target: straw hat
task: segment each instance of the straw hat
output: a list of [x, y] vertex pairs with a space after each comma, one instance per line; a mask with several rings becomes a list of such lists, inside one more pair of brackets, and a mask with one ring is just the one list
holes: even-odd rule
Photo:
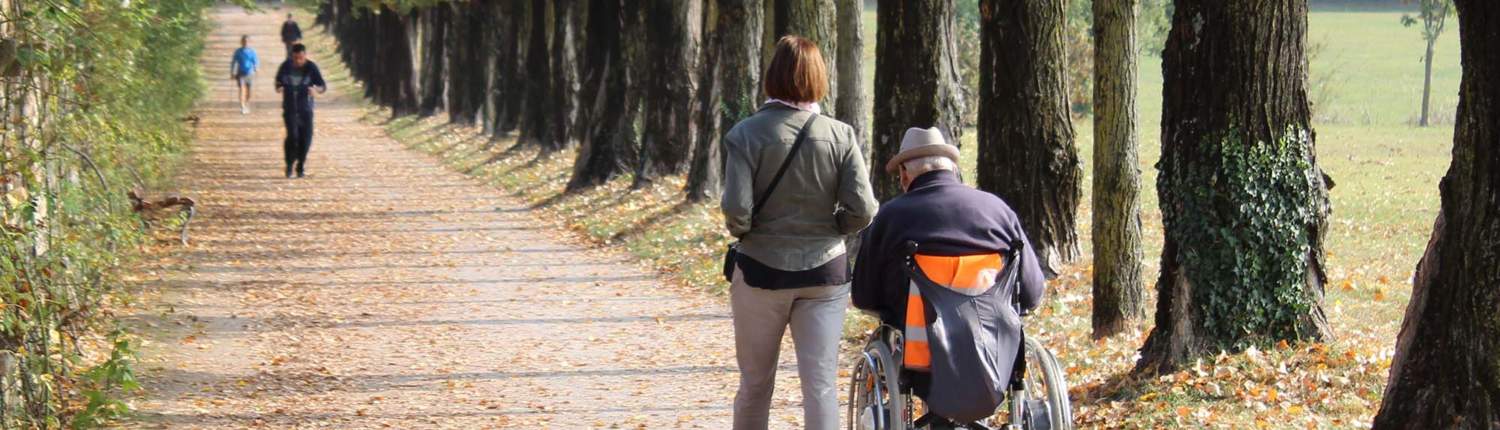
[[943, 134], [936, 127], [922, 128], [913, 128], [907, 129], [901, 143], [900, 151], [888, 161], [885, 167], [888, 172], [893, 174], [899, 171], [899, 166], [903, 163], [910, 160], [930, 156], [944, 156], [958, 163], [960, 155], [958, 148], [945, 142]]

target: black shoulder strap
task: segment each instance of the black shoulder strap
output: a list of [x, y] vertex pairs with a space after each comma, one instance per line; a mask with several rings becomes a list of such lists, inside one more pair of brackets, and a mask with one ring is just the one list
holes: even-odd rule
[[762, 196], [753, 206], [751, 218], [758, 214], [774, 191], [779, 184], [799, 149], [803, 144], [807, 138], [811, 126], [820, 115], [816, 113], [812, 113], [808, 118], [800, 130], [792, 146], [783, 162]]

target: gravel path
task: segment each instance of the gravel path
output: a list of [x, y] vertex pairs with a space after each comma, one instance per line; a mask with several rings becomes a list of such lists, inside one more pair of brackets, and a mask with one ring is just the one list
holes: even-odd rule
[[[217, 22], [202, 63], [212, 81], [210, 96], [202, 104], [194, 156], [182, 175], [182, 193], [200, 201], [191, 246], [152, 264], [159, 269], [141, 275], [162, 294], [156, 303], [131, 318], [148, 333], [141, 370], [147, 394], [132, 402], [140, 413], [132, 428], [727, 428], [736, 380], [730, 322], [725, 299], [667, 285], [617, 250], [589, 248], [540, 222], [530, 210], [497, 190], [443, 168], [438, 161], [389, 140], [379, 127], [359, 121], [362, 111], [350, 98], [358, 89], [337, 85], [319, 100], [315, 138], [306, 179], [282, 178], [280, 101], [270, 86], [282, 49], [276, 35], [283, 12], [254, 15], [227, 6], [215, 11]], [[265, 63], [256, 81], [254, 111], [240, 115], [224, 70], [240, 34], [248, 34]], [[773, 425], [800, 429], [800, 399], [786, 346]], [[313, 60], [328, 64], [338, 60], [335, 54], [318, 52]]]

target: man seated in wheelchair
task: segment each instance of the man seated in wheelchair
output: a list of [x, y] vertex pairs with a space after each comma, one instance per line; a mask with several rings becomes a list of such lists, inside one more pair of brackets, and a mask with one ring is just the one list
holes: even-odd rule
[[1019, 312], [1037, 307], [1044, 292], [1045, 277], [1015, 212], [997, 196], [962, 184], [955, 172], [959, 149], [946, 143], [940, 130], [911, 128], [905, 133], [899, 152], [886, 165], [887, 172], [899, 175], [904, 193], [883, 205], [863, 235], [851, 290], [854, 306], [878, 314], [884, 325], [903, 331], [904, 343], [892, 346], [906, 370], [903, 378], [932, 414], [960, 423], [973, 422], [992, 415], [1003, 401], [1022, 341]]

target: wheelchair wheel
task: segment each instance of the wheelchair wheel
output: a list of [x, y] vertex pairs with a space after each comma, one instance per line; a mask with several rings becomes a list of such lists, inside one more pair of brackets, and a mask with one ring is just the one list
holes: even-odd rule
[[871, 341], [866, 346], [857, 363], [851, 378], [847, 429], [852, 430], [906, 430], [910, 428], [908, 395], [903, 392], [899, 382], [901, 366], [894, 358], [888, 346], [878, 341]]
[[1073, 430], [1073, 420], [1070, 401], [1067, 393], [1068, 387], [1063, 370], [1056, 357], [1033, 337], [1026, 337], [1027, 364], [1025, 386], [1025, 416], [1021, 418], [1023, 428], [1029, 430]]

